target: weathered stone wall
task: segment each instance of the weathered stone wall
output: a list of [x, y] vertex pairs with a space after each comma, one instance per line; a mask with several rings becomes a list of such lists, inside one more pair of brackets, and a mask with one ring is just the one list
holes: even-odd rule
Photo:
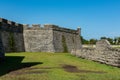
[[[53, 31], [54, 35], [54, 45], [56, 52], [69, 52], [74, 48], [75, 44], [73, 42], [74, 36], [72, 34], [66, 33], [65, 32]], [[71, 43], [70, 44], [70, 42], [71, 42]]]
[[0, 32], [0, 63], [3, 59], [4, 60], [5, 53], [2, 40], [1, 34], [1, 30]]
[[[53, 40], [53, 33], [52, 29], [48, 29], [40, 28], [40, 26], [38, 25], [36, 26], [32, 25], [34, 26], [30, 28], [26, 28], [26, 30], [24, 30], [24, 35], [25, 47], [25, 51], [30, 52], [56, 52], [54, 51]], [[26, 25], [25, 27], [27, 27]]]
[[81, 48], [80, 42], [81, 44], [80, 39], [79, 30], [77, 31], [78, 30], [73, 30], [59, 27], [55, 25], [51, 25], [47, 24], [45, 25], [43, 26], [45, 27], [40, 27], [40, 25], [32, 25], [32, 27], [29, 27], [29, 25], [24, 25], [24, 30], [25, 28], [24, 32], [25, 46], [25, 50], [29, 52], [71, 52], [71, 50], [76, 48], [79, 49]]
[[1, 37], [3, 45], [5, 52], [24, 52], [24, 46], [23, 31], [23, 25], [22, 24], [18, 24], [14, 22], [10, 21], [0, 18], [1, 26], [0, 24]]
[[74, 30], [65, 28], [62, 28], [58, 26], [54, 25], [44, 25], [44, 27], [40, 27], [40, 25], [39, 24], [35, 24], [31, 26], [33, 27], [29, 27], [29, 25], [24, 25], [20, 24], [0, 18], [0, 47], [1, 51], [0, 53], [2, 57], [4, 51], [5, 52], [25, 52], [23, 51], [32, 52], [71, 52], [72, 49], [79, 49], [81, 48], [80, 33], [80, 27], [78, 30]]
[[[108, 47], [108, 43], [105, 43], [107, 41], [102, 41], [104, 40], [100, 41], [95, 45], [100, 47], [95, 48], [83, 48], [78, 50], [74, 50], [70, 53], [73, 55], [77, 55], [75, 56], [83, 58], [87, 59], [99, 62], [106, 64], [115, 66], [120, 67], [120, 50], [119, 49], [115, 49], [109, 46]], [[102, 44], [101, 41], [102, 42], [103, 42]], [[101, 44], [99, 44], [100, 42]]]
[[72, 49], [80, 49], [81, 47], [80, 40], [80, 36], [78, 35], [69, 33], [57, 31], [53, 31], [54, 35], [54, 45], [56, 52], [71, 52]]
[[103, 39], [97, 42], [96, 43], [96, 50], [102, 50], [100, 51], [105, 50], [110, 50], [108, 49], [112, 47], [109, 42], [108, 40], [104, 39]]
[[80, 29], [76, 30], [74, 30], [58, 27], [60, 26], [52, 25], [45, 25], [46, 28], [52, 28], [53, 32], [53, 42], [55, 50], [55, 52], [71, 52], [72, 49], [80, 49], [81, 48], [80, 33]]

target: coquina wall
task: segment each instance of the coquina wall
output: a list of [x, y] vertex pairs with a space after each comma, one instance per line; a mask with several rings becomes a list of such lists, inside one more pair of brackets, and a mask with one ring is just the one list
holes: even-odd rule
[[76, 56], [79, 57], [91, 60], [106, 64], [114, 66], [120, 67], [120, 50], [118, 49], [112, 48], [108, 42], [109, 41], [103, 40], [99, 41], [96, 43], [96, 48], [82, 48], [78, 50], [72, 50], [71, 54]]
[[1, 32], [0, 30], [0, 62], [4, 59], [5, 53], [2, 41]]
[[3, 45], [5, 53], [6, 52], [23, 52], [24, 50], [24, 46], [23, 31], [23, 25], [21, 24], [16, 23], [11, 21], [9, 21], [5, 19], [0, 18], [0, 21], [1, 25], [0, 26], [1, 38]]
[[30, 25], [24, 25], [25, 28], [24, 33], [25, 48], [25, 51], [28, 52], [55, 52], [53, 42], [53, 30], [48, 28], [41, 28], [40, 25], [32, 25], [31, 29], [29, 26]]
[[46, 24], [44, 27], [40, 27], [40, 25], [35, 24], [30, 27], [28, 26], [30, 25], [25, 25], [16, 23], [12, 21], [7, 20], [2, 18], [0, 18], [0, 59], [2, 59], [3, 58], [5, 53], [8, 52], [71, 52], [72, 49], [79, 49], [81, 48], [80, 33], [80, 28], [79, 28], [76, 30], [75, 30], [64, 28], [58, 27], [60, 26]]
[[24, 52], [25, 51], [24, 48], [25, 50], [24, 46], [23, 31], [23, 25], [21, 24], [16, 23], [11, 21], [5, 20], [7, 19], [0, 18], [0, 57], [4, 57], [4, 53], [7, 52]]
[[80, 33], [80, 29], [76, 30], [74, 30], [58, 27], [60, 26], [46, 24], [46, 25], [43, 26], [45, 27], [40, 27], [40, 25], [32, 25], [31, 29], [29, 26], [30, 25], [24, 25], [25, 30], [24, 31], [25, 46], [25, 50], [28, 52], [71, 52], [71, 50], [76, 48], [79, 49], [81, 48]]
[[80, 33], [80, 29], [78, 28], [77, 30], [73, 30], [64, 28], [61, 28], [57, 26], [53, 27], [53, 34], [54, 38], [53, 36], [53, 42], [55, 50], [55, 52], [71, 52], [72, 49], [80, 49], [81, 47]]

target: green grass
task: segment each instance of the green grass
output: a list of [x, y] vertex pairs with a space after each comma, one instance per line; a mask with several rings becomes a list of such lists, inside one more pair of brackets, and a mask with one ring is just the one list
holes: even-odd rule
[[[6, 54], [6, 62], [0, 64], [0, 80], [120, 80], [120, 68], [118, 68], [110, 66], [104, 64], [100, 64], [96, 62], [91, 61], [79, 58], [78, 58], [67, 53], [8, 53], [10, 54]], [[71, 72], [66, 70], [62, 67], [66, 65], [76, 66], [78, 71]]]

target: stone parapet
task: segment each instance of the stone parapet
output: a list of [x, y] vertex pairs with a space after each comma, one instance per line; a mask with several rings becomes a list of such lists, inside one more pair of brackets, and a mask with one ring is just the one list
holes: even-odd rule
[[67, 33], [78, 34], [79, 36], [80, 32], [80, 28], [79, 28], [76, 30], [66, 28], [60, 27], [56, 25], [50, 24], [45, 24], [44, 27], [40, 27], [40, 24], [34, 24], [31, 26], [27, 24], [24, 24], [26, 25], [22, 25], [24, 26], [24, 30], [43, 30], [41, 29], [46, 30], [50, 30], [51, 29], [55, 31], [66, 32]]
[[70, 29], [66, 28], [60, 27], [56, 25], [49, 24], [45, 24], [44, 27], [44, 28], [49, 29], [54, 29], [52, 30], [63, 32], [76, 34], [80, 34], [80, 30], [79, 29], [77, 30]]
[[3, 43], [3, 45], [6, 53], [7, 52], [19, 52], [23, 51], [38, 52], [71, 52], [72, 49], [79, 49], [81, 48], [81, 44], [80, 35], [81, 29], [79, 28], [76, 30], [60, 27], [57, 25], [49, 24], [45, 24], [42, 28], [40, 24], [35, 24], [31, 25], [25, 24], [21, 24], [11, 21], [1, 18], [0, 19], [0, 26], [1, 38], [2, 44], [0, 44], [1, 47]]
[[30, 24], [25, 24], [23, 26], [25, 31], [26, 30], [38, 30], [42, 29], [40, 26], [40, 24], [32, 24], [32, 26], [28, 25]]
[[12, 21], [7, 20], [2, 18], [0, 18], [0, 30], [5, 31], [11, 32], [22, 33], [23, 31], [23, 25], [18, 23], [16, 23]]

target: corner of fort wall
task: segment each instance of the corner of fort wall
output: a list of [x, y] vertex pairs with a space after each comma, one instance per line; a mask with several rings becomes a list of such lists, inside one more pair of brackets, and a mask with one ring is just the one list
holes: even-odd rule
[[1, 34], [0, 35], [1, 35], [1, 39], [2, 43], [0, 45], [3, 45], [5, 53], [6, 52], [24, 52], [24, 45], [23, 30], [23, 25], [18, 23], [16, 23], [12, 21], [7, 20], [2, 18], [0, 18], [0, 30]]
[[23, 33], [23, 25], [18, 23], [16, 23], [12, 21], [7, 20], [2, 18], [0, 18], [0, 30], [10, 32]]
[[24, 32], [24, 37], [25, 47], [25, 51], [30, 52], [55, 52], [53, 44], [53, 30], [51, 29], [47, 29], [44, 27], [40, 27], [40, 25], [39, 24], [36, 24], [32, 25], [32, 27], [29, 27], [29, 25], [24, 25], [24, 29], [25, 27]]
[[6, 52], [25, 52], [23, 51], [32, 52], [69, 52], [73, 49], [79, 48], [81, 47], [80, 36], [80, 29], [74, 30], [60, 27], [56, 25], [50, 24], [45, 24], [42, 28], [40, 24], [34, 24], [31, 26], [30, 26], [27, 24], [21, 24], [11, 21], [1, 18], [0, 19], [0, 32], [1, 41], [0, 45], [3, 45], [5, 53]]
[[[45, 24], [44, 27], [40, 27], [42, 26], [39, 24], [34, 24], [34, 26], [33, 24], [31, 28], [29, 25], [23, 25], [24, 27], [24, 37], [25, 41], [26, 51], [30, 52], [31, 51], [36, 52], [34, 51], [42, 52], [40, 51], [45, 52], [71, 52], [72, 49], [76, 48], [80, 49], [81, 45], [79, 44], [81, 44], [80, 37], [80, 31], [79, 27], [78, 30], [74, 30], [60, 27], [56, 25], [50, 24]], [[32, 38], [33, 40], [30, 39]], [[42, 45], [39, 45], [40, 44]]]

